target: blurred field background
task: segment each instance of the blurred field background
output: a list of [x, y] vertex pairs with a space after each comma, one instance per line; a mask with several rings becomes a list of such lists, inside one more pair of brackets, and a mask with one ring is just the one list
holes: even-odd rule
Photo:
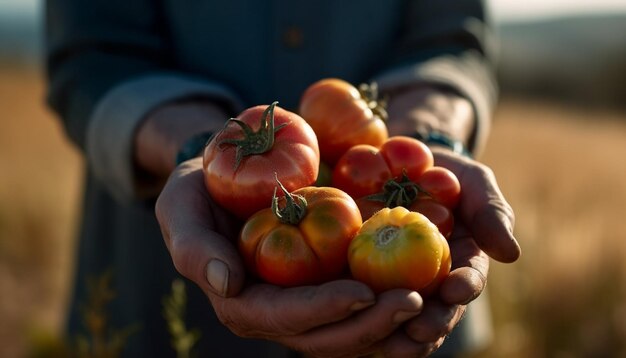
[[[494, 343], [474, 356], [481, 357], [626, 357], [626, 159], [626, 37], [626, 8], [608, 15], [580, 11], [573, 15], [559, 16], [559, 9], [546, 8], [544, 13], [528, 14], [516, 10], [513, 1], [507, 14], [501, 2], [494, 10], [509, 17], [497, 23], [501, 38], [501, 63], [502, 101], [497, 109], [491, 139], [482, 160], [494, 169], [501, 187], [517, 213], [516, 234], [524, 248], [521, 260], [511, 265], [493, 263], [488, 284], [494, 328]], [[66, 139], [57, 120], [44, 106], [44, 78], [40, 63], [40, 28], [37, 23], [39, 6], [9, 6], [0, 2], [0, 215], [0, 357], [24, 357], [33, 347], [50, 345], [60, 332], [73, 265], [72, 253], [80, 205], [82, 157]]]

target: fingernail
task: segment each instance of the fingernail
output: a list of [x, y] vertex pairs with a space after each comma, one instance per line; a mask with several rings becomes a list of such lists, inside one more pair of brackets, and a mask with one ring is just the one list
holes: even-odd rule
[[371, 306], [376, 302], [372, 301], [358, 301], [360, 302], [355, 302], [355, 303], [351, 305], [349, 309], [352, 311], [358, 311], [370, 306]]
[[225, 296], [228, 290], [228, 286], [229, 272], [227, 265], [223, 261], [216, 259], [212, 259], [208, 264], [206, 268], [206, 277], [208, 282], [215, 292], [221, 296]]
[[402, 323], [418, 315], [419, 313], [420, 312], [410, 311], [398, 311], [392, 316], [393, 323], [398, 324]]

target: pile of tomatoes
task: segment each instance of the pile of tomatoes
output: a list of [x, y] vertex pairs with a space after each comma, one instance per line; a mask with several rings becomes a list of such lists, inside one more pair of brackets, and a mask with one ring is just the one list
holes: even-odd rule
[[461, 188], [456, 176], [446, 168], [434, 166], [433, 155], [427, 146], [413, 138], [401, 136], [389, 137], [385, 123], [386, 113], [374, 86], [362, 85], [358, 88], [343, 80], [331, 78], [312, 83], [302, 95], [298, 114], [280, 108], [277, 103], [249, 108], [227, 123], [205, 147], [203, 168], [206, 187], [213, 199], [222, 207], [245, 221], [238, 240], [239, 249], [249, 271], [266, 282], [287, 287], [320, 283], [344, 277], [352, 277], [367, 284], [376, 292], [397, 288], [409, 288], [426, 295], [431, 294], [449, 273], [451, 264], [450, 252], [447, 240], [454, 225], [452, 211], [459, 201]]

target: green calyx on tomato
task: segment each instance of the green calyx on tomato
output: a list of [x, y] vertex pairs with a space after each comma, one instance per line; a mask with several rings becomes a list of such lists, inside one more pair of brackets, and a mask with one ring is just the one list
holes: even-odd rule
[[375, 116], [386, 122], [388, 119], [388, 114], [386, 110], [387, 100], [379, 98], [378, 87], [377, 82], [373, 82], [369, 84], [365, 83], [360, 84], [358, 88], [359, 93], [362, 99], [366, 102], [368, 107], [371, 109]]
[[[276, 172], [287, 190], [292, 191], [313, 184], [318, 175], [320, 162], [318, 141], [313, 130], [301, 116], [275, 105], [272, 111], [268, 109], [269, 105], [259, 105], [246, 109], [237, 116], [235, 121], [230, 122], [217, 132], [213, 140], [209, 142], [203, 153], [203, 170], [206, 187], [211, 197], [216, 203], [242, 219], [246, 219], [261, 209], [270, 208], [274, 191]], [[261, 139], [269, 149], [265, 153], [252, 154], [257, 151], [239, 148], [247, 126], [240, 125], [237, 121], [243, 122], [255, 132], [267, 132], [268, 140]], [[243, 153], [251, 153], [245, 157]], [[266, 143], [271, 143], [271, 147]]]
[[273, 212], [280, 221], [281, 222], [286, 224], [297, 225], [303, 219], [306, 214], [307, 202], [303, 196], [290, 193], [282, 184], [278, 179], [276, 174], [276, 181], [284, 195], [286, 203], [284, 208], [279, 208], [278, 201], [280, 200], [276, 194], [278, 188], [275, 188], [271, 207]]
[[299, 106], [299, 113], [310, 125], [316, 134], [319, 144], [321, 160], [333, 167], [344, 153], [353, 146], [360, 144], [368, 144], [378, 148], [388, 137], [388, 131], [385, 121], [387, 114], [383, 104], [377, 101], [378, 89], [375, 84], [361, 86], [360, 89], [345, 81], [337, 78], [326, 78], [311, 84], [302, 95]]
[[236, 118], [232, 118], [227, 121], [226, 125], [232, 122], [240, 126], [243, 132], [243, 138], [239, 139], [224, 139], [217, 145], [231, 144], [236, 146], [236, 160], [234, 164], [236, 170], [239, 166], [243, 157], [258, 154], [262, 154], [268, 151], [273, 147], [275, 138], [275, 133], [289, 123], [284, 123], [276, 127], [274, 123], [274, 109], [279, 102], [275, 101], [269, 106], [265, 110], [262, 115], [261, 124], [258, 130], [254, 131], [248, 124]]
[[370, 195], [366, 197], [367, 200], [376, 201], [384, 203], [385, 207], [392, 208], [399, 206], [402, 206], [408, 208], [421, 194], [430, 197], [431, 195], [417, 184], [415, 182], [411, 181], [405, 171], [403, 171], [402, 177], [399, 181], [394, 179], [390, 179], [383, 185], [382, 192]]

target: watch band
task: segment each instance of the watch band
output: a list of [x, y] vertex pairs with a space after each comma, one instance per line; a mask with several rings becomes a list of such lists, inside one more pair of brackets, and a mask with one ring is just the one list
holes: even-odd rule
[[426, 144], [433, 144], [440, 145], [446, 147], [450, 149], [454, 152], [470, 158], [472, 158], [472, 154], [467, 150], [461, 141], [455, 140], [442, 133], [438, 132], [430, 132], [426, 135], [417, 132], [412, 136]]

